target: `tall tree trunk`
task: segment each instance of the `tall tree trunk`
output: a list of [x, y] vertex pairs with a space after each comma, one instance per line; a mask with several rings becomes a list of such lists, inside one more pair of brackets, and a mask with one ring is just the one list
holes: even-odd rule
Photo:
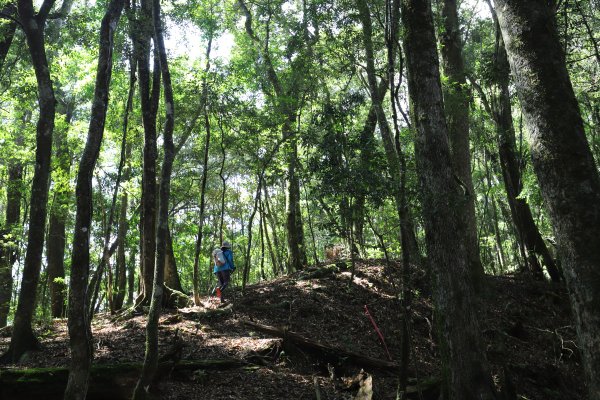
[[498, 27], [495, 62], [495, 82], [498, 87], [498, 94], [491, 104], [491, 110], [496, 127], [501, 169], [511, 213], [514, 222], [518, 233], [518, 238], [522, 245], [527, 264], [532, 273], [541, 276], [542, 272], [538, 257], [542, 260], [553, 281], [557, 282], [561, 280], [561, 275], [535, 223], [529, 206], [526, 200], [518, 197], [523, 188], [520, 163], [517, 157], [515, 134], [512, 117], [512, 111], [509, 87], [509, 75], [510, 69], [503, 41]]
[[98, 157], [103, 136], [108, 104], [113, 58], [114, 36], [124, 5], [124, 0], [111, 0], [101, 23], [99, 51], [95, 90], [86, 145], [79, 166], [76, 189], [76, 215], [71, 263], [72, 267], [70, 282], [68, 320], [69, 342], [71, 361], [67, 385], [64, 396], [64, 400], [82, 400], [86, 398], [89, 374], [92, 358], [91, 331], [86, 292], [88, 288], [90, 261], [90, 234], [93, 210], [92, 197], [92, 185], [93, 173]]
[[226, 183], [227, 179], [224, 174], [224, 170], [226, 158], [226, 154], [224, 142], [225, 138], [225, 134], [222, 125], [222, 120], [220, 117], [218, 125], [220, 130], [221, 136], [220, 146], [221, 148], [221, 163], [219, 172], [219, 176], [221, 180], [221, 195], [219, 223], [219, 245], [224, 241], [224, 223], [225, 205]]
[[445, 114], [447, 119], [450, 149], [454, 172], [461, 181], [464, 186], [466, 201], [462, 202], [464, 209], [461, 214], [466, 218], [467, 232], [465, 237], [469, 263], [476, 290], [480, 290], [484, 274], [483, 266], [480, 259], [475, 210], [475, 196], [471, 173], [471, 158], [469, 134], [469, 111], [470, 95], [466, 81], [462, 51], [463, 46], [462, 41], [456, 0], [444, 0], [441, 14], [443, 21], [443, 32], [440, 36], [442, 63], [443, 70], [448, 79], [444, 89], [444, 96]]
[[286, 268], [284, 265], [285, 261], [285, 254], [283, 255], [281, 254], [281, 250], [285, 250], [285, 247], [280, 243], [278, 232], [276, 228], [279, 225], [275, 216], [274, 215], [270, 206], [268, 191], [266, 185], [263, 185], [263, 195], [265, 210], [265, 215], [268, 222], [273, 233], [273, 239], [274, 249], [277, 255], [279, 269], [282, 274], [285, 272]]
[[202, 84], [202, 98], [201, 100], [204, 118], [206, 135], [205, 136], [205, 144], [203, 162], [203, 167], [201, 180], [200, 205], [198, 228], [195, 250], [194, 264], [193, 269], [193, 290], [194, 302], [196, 306], [200, 306], [199, 279], [199, 259], [202, 248], [203, 230], [205, 203], [205, 195], [208, 172], [208, 162], [210, 147], [211, 131], [210, 120], [208, 110], [208, 86], [207, 77], [210, 67], [210, 55], [212, 44], [212, 35], [210, 34], [207, 46], [206, 55], [206, 62]]
[[578, 105], [566, 67], [565, 56], [561, 48], [553, 11], [547, 2], [539, 0], [523, 2], [519, 1], [497, 0], [496, 9], [508, 56], [528, 129], [533, 165], [556, 235], [559, 253], [574, 312], [581, 351], [591, 399], [600, 399], [600, 299], [600, 247], [597, 242], [600, 235], [600, 178], [585, 133]]
[[31, 0], [18, 0], [18, 12], [26, 37], [36, 77], [38, 92], [39, 116], [36, 132], [36, 139], [35, 170], [31, 190], [29, 226], [27, 248], [22, 276], [22, 281], [9, 349], [3, 358], [14, 362], [18, 361], [25, 352], [38, 347], [38, 342], [32, 330], [32, 322], [41, 267], [47, 211], [48, 190], [50, 174], [50, 164], [52, 148], [52, 136], [54, 128], [55, 104], [55, 98], [46, 55], [44, 33], [44, 29], [47, 15], [55, 1], [46, 0], [36, 15]]
[[152, 6], [149, 0], [142, 0], [137, 19], [133, 28], [134, 36], [134, 52], [138, 67], [138, 77], [144, 134], [142, 193], [142, 230], [141, 234], [142, 242], [142, 254], [143, 260], [141, 278], [141, 295], [137, 303], [138, 306], [142, 304], [149, 304], [153, 288], [156, 247], [156, 207], [157, 187], [156, 182], [157, 136], [156, 121], [158, 98], [160, 91], [160, 74], [157, 56], [155, 60], [151, 86], [150, 75], [150, 43], [153, 35], [151, 22], [152, 14]]
[[[307, 75], [298, 69], [306, 67], [297, 63], [293, 74], [294, 78], [290, 85], [289, 91], [285, 90], [273, 65], [268, 48], [268, 39], [264, 45], [254, 31], [252, 25], [252, 16], [244, 0], [238, 0], [237, 2], [245, 16], [245, 27], [247, 35], [254, 43], [256, 49], [260, 56], [256, 63], [261, 63], [266, 70], [267, 79], [272, 86], [283, 118], [282, 131], [282, 140], [290, 142], [287, 159], [287, 188], [286, 193], [287, 197], [286, 222], [288, 249], [288, 271], [302, 270], [307, 262], [300, 202], [300, 190], [299, 179], [296, 172], [298, 161], [297, 140], [293, 128], [300, 105], [300, 96]], [[307, 47], [311, 45], [306, 43]]]
[[[66, 241], [66, 221], [68, 214], [70, 196], [69, 177], [71, 166], [71, 156], [66, 142], [67, 138], [67, 130], [57, 133], [55, 142], [56, 152], [54, 161], [55, 167], [54, 179], [55, 183], [53, 204], [50, 211], [47, 250], [47, 268], [52, 318], [64, 317], [66, 288], [64, 262], [64, 257]], [[65, 116], [66, 124], [70, 125], [73, 113], [73, 106], [67, 102], [64, 110], [58, 111]]]
[[266, 213], [264, 209], [264, 203], [261, 197], [259, 208], [260, 216], [264, 234], [271, 260], [273, 272], [273, 276], [277, 276], [280, 269], [278, 260], [277, 255], [272, 246], [268, 230], [267, 220], [266, 219]]
[[[126, 237], [129, 227], [129, 222], [127, 219], [127, 212], [129, 199], [127, 191], [124, 189], [120, 195], [120, 208], [118, 220], [117, 243], [116, 272], [116, 292], [111, 303], [113, 308], [111, 311], [119, 311], [123, 306], [125, 296], [127, 281], [127, 267], [125, 251], [126, 245]], [[130, 67], [128, 96], [126, 101], [123, 118], [123, 136], [121, 160], [120, 159], [119, 168], [123, 168], [123, 182], [125, 183], [129, 181], [131, 173], [131, 166], [130, 161], [132, 150], [132, 145], [131, 141], [128, 137], [129, 125], [129, 117], [132, 110], [135, 91], [136, 75], [136, 61], [134, 57], [130, 55], [129, 60]], [[118, 194], [115, 190], [114, 195]]]
[[402, 15], [405, 31], [404, 41], [407, 59], [409, 92], [413, 109], [413, 123], [416, 127], [415, 151], [417, 158], [417, 167], [421, 184], [428, 256], [435, 275], [434, 296], [443, 364], [444, 393], [450, 399], [495, 399], [494, 387], [488, 368], [477, 317], [477, 305], [467, 249], [467, 227], [464, 214], [464, 203], [468, 201], [461, 183], [457, 182], [456, 176], [452, 169], [452, 162], [448, 141], [448, 131], [444, 113], [436, 44], [430, 1], [402, 0]]
[[251, 264], [251, 249], [253, 236], [253, 232], [252, 230], [254, 218], [258, 209], [258, 206], [261, 200], [261, 191], [263, 180], [264, 168], [261, 174], [259, 174], [257, 188], [254, 200], [254, 204], [253, 209], [248, 221], [248, 233], [247, 246], [244, 260], [244, 264], [242, 282], [242, 291], [244, 290], [249, 279], [249, 276]]
[[161, 173], [157, 239], [156, 266], [154, 273], [153, 289], [146, 329], [146, 346], [145, 357], [141, 375], [133, 394], [133, 399], [144, 399], [158, 367], [158, 326], [162, 303], [164, 270], [167, 254], [169, 227], [168, 221], [169, 213], [169, 203], [172, 167], [175, 154], [175, 149], [173, 141], [174, 119], [174, 109], [173, 92], [164, 41], [159, 0], [152, 0], [152, 13], [154, 29], [154, 40], [160, 67], [164, 91], [164, 101], [166, 117], [163, 133], [163, 143], [164, 159]]
[[[359, 140], [361, 149], [359, 159], [361, 171], [366, 174], [369, 170], [374, 156], [373, 151], [376, 147], [376, 143], [374, 139], [374, 134], [377, 123], [377, 116], [375, 107], [371, 104], [360, 135]], [[355, 236], [361, 247], [364, 246], [365, 201], [367, 191], [360, 188], [356, 194], [356, 199], [354, 203], [354, 208], [353, 212]]]
[[298, 152], [297, 143], [296, 139], [291, 139], [291, 148], [288, 157], [287, 182], [286, 224], [288, 235], [287, 235], [289, 254], [288, 269], [288, 273], [296, 271], [302, 270], [307, 263], [305, 247], [304, 232], [301, 214], [300, 201], [300, 181], [297, 174]]
[[[17, 258], [17, 231], [19, 224], [21, 213], [21, 189], [23, 174], [23, 166], [19, 160], [11, 160], [8, 168], [7, 197], [6, 202], [5, 225], [0, 231], [0, 328], [7, 325], [7, 319], [9, 312], [12, 295], [13, 279], [12, 270]], [[19, 142], [23, 139], [20, 135], [15, 142]]]
[[363, 33], [363, 41], [365, 50], [367, 75], [372, 105], [375, 111], [390, 173], [392, 178], [392, 190], [401, 227], [401, 240], [404, 244], [404, 250], [413, 255], [413, 259], [418, 262], [419, 252], [414, 230], [414, 226], [406, 202], [401, 199], [404, 195], [403, 180], [404, 171], [403, 165], [403, 154], [399, 153], [394, 143], [394, 139], [383, 108], [383, 98], [387, 89], [388, 81], [384, 79], [381, 83], [381, 89], [378, 85], [375, 67], [375, 58], [372, 37], [372, 25], [369, 7], [366, 0], [355, 0], [359, 12]]
[[127, 219], [128, 195], [124, 190], [120, 197], [120, 207], [118, 228], [117, 237], [116, 276], [117, 277], [116, 290], [112, 304], [115, 312], [122, 309], [126, 292], [127, 276], [126, 278], [127, 269], [126, 256], [125, 252], [126, 244], [126, 237], [129, 226]]

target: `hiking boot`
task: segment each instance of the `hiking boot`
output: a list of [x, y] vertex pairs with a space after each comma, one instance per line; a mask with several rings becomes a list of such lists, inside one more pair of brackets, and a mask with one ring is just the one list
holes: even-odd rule
[[216, 296], [220, 299], [222, 299], [222, 295], [221, 290], [218, 286], [216, 289]]

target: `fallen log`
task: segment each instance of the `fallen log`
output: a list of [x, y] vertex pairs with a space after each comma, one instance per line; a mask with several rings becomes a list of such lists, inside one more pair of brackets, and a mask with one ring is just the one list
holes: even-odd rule
[[[36, 368], [28, 369], [0, 368], [0, 398], [4, 400], [39, 399], [51, 400], [62, 399], [68, 376], [68, 368]], [[113, 400], [130, 399], [142, 367], [143, 363], [123, 363], [107, 365], [94, 365], [91, 370], [87, 400], [102, 400], [109, 399]], [[225, 370], [246, 367], [248, 363], [240, 360], [232, 359], [206, 360], [182, 361], [174, 365], [170, 362], [160, 363], [156, 376], [158, 381], [173, 372], [181, 372], [201, 370]]]
[[374, 358], [350, 351], [337, 347], [327, 345], [307, 338], [302, 336], [297, 333], [288, 330], [244, 320], [242, 324], [264, 333], [277, 337], [283, 338], [284, 342], [287, 340], [299, 347], [316, 352], [328, 357], [333, 357], [339, 359], [344, 359], [355, 365], [368, 369], [376, 369], [396, 373], [400, 365], [395, 362]]

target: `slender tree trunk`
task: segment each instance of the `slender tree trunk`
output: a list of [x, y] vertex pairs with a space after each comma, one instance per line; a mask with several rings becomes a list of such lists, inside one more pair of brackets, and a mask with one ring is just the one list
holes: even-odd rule
[[259, 210], [260, 214], [261, 222], [263, 226], [263, 230], [268, 250], [270, 255], [273, 272], [273, 276], [277, 276], [279, 271], [279, 267], [277, 257], [277, 255], [272, 246], [268, 230], [268, 227], [266, 217], [266, 213], [264, 209], [264, 202], [261, 196], [261, 200], [259, 204]]
[[36, 133], [35, 171], [31, 188], [30, 213], [27, 249], [22, 276], [22, 281], [9, 349], [3, 358], [10, 361], [17, 362], [25, 352], [38, 347], [38, 342], [32, 331], [32, 322], [42, 259], [47, 211], [48, 190], [50, 174], [50, 164], [52, 148], [52, 136], [54, 128], [55, 104], [55, 98], [46, 55], [44, 33], [44, 29], [47, 15], [53, 4], [53, 0], [44, 1], [40, 11], [35, 15], [32, 0], [19, 0], [18, 5], [18, 11], [26, 38], [36, 77], [38, 92], [39, 116]]
[[258, 209], [258, 206], [261, 200], [261, 194], [263, 179], [263, 174], [261, 173], [258, 178], [258, 183], [254, 201], [254, 206], [251, 214], [248, 221], [248, 240], [244, 263], [242, 286], [242, 291], [244, 290], [249, 278], [249, 274], [251, 265], [251, 250], [253, 235], [252, 229], [254, 218]]
[[202, 85], [202, 104], [205, 126], [205, 144], [203, 162], [203, 167], [201, 181], [199, 222], [195, 250], [195, 254], [193, 272], [193, 291], [194, 301], [196, 306], [200, 306], [199, 279], [199, 259], [202, 248], [203, 229], [205, 206], [205, 195], [208, 172], [208, 162], [210, 149], [211, 129], [210, 120], [208, 110], [208, 88], [207, 75], [210, 69], [210, 55], [212, 44], [212, 34], [208, 41], [206, 53], [207, 58]]
[[165, 111], [166, 115], [163, 136], [163, 144], [164, 158], [161, 176], [159, 193], [160, 197], [159, 202], [158, 227], [156, 238], [157, 246], [152, 295], [146, 330], [146, 347], [144, 363], [140, 378], [134, 390], [133, 399], [144, 399], [158, 367], [158, 327], [161, 311], [165, 263], [167, 256], [169, 229], [168, 219], [169, 215], [169, 203], [172, 167], [175, 154], [175, 149], [173, 141], [174, 119], [174, 105], [171, 79], [165, 47], [159, 0], [152, 0], [152, 12], [154, 31], [154, 39], [156, 51], [155, 55], [159, 60], [160, 71], [163, 80]]
[[371, 17], [369, 7], [366, 0], [356, 0], [356, 4], [359, 12], [363, 33], [363, 41], [365, 50], [367, 75], [372, 104], [374, 108], [390, 172], [392, 179], [392, 190], [401, 226], [401, 235], [404, 234], [405, 238], [400, 240], [405, 244], [404, 249], [414, 256], [416, 262], [420, 253], [414, 232], [414, 226], [406, 202], [402, 200], [403, 192], [403, 153], [398, 154], [398, 150], [394, 143], [394, 139], [384, 111], [382, 103], [387, 87], [388, 81], [384, 79], [381, 83], [382, 89], [378, 86], [375, 67], [375, 58], [372, 37], [373, 35]]
[[116, 275], [117, 279], [116, 286], [116, 291], [113, 302], [114, 311], [118, 311], [122, 309], [126, 293], [127, 277], [126, 275], [127, 271], [126, 256], [125, 252], [126, 246], [126, 237], [129, 226], [127, 218], [128, 198], [128, 194], [124, 190], [120, 197], [120, 207], [117, 237]]
[[[47, 246], [47, 268], [52, 318], [64, 317], [66, 288], [64, 262], [64, 257], [66, 241], [66, 223], [70, 200], [69, 176], [71, 167], [71, 155], [66, 142], [67, 138], [67, 131], [57, 133], [55, 142], [56, 150], [54, 165], [55, 183], [53, 204], [50, 211], [48, 241]], [[73, 113], [73, 107], [67, 103], [61, 113], [65, 116], [66, 122], [69, 126]]]
[[443, 363], [442, 376], [444, 381], [443, 390], [448, 399], [495, 399], [494, 387], [488, 368], [478, 322], [476, 300], [467, 248], [468, 238], [464, 212], [466, 199], [463, 184], [458, 182], [452, 168], [452, 162], [448, 141], [448, 131], [444, 113], [436, 44], [430, 1], [402, 0], [402, 15], [405, 31], [405, 46], [408, 69], [409, 92], [413, 109], [413, 120], [417, 134], [415, 146], [419, 176], [422, 186], [422, 194], [428, 256], [435, 275], [434, 297], [439, 329], [439, 337]]
[[530, 135], [531, 154], [534, 168], [556, 235], [559, 252], [574, 312], [584, 367], [591, 399], [600, 399], [600, 306], [600, 247], [597, 242], [600, 235], [600, 178], [585, 133], [578, 105], [566, 67], [565, 56], [561, 48], [553, 11], [547, 2], [539, 0], [526, 2], [498, 0], [496, 9], [511, 68], [515, 78], [517, 90]]
[[[117, 240], [116, 279], [116, 290], [112, 304], [113, 309], [110, 311], [117, 311], [122, 309], [124, 302], [127, 282], [126, 246], [126, 238], [129, 227], [129, 222], [127, 219], [127, 211], [129, 204], [129, 199], [127, 191], [123, 190], [120, 196], [120, 207], [118, 223]], [[129, 117], [132, 110], [135, 91], [136, 75], [136, 61], [134, 57], [129, 56], [130, 72], [128, 96], [125, 105], [123, 120], [123, 135], [122, 152], [119, 169], [123, 168], [123, 182], [127, 184], [131, 175], [131, 166], [130, 161], [132, 150], [132, 144], [130, 139], [128, 139], [129, 125]], [[114, 195], [118, 194], [115, 190]]]
[[464, 209], [463, 214], [467, 224], [466, 241], [469, 264], [474, 281], [476, 290], [480, 290], [484, 274], [484, 270], [480, 259], [475, 210], [475, 196], [471, 173], [471, 158], [469, 134], [469, 111], [470, 95], [466, 81], [462, 51], [463, 46], [462, 41], [456, 0], [444, 0], [442, 9], [443, 29], [440, 39], [443, 70], [448, 79], [444, 89], [444, 100], [445, 110], [448, 126], [449, 141], [454, 172], [461, 181], [464, 187], [466, 201], [462, 203]]
[[92, 185], [93, 173], [98, 157], [103, 136], [108, 104], [113, 58], [114, 36], [124, 5], [124, 0], [112, 0], [102, 20], [100, 31], [100, 41], [95, 90], [86, 145], [79, 166], [76, 190], [76, 215], [71, 266], [68, 319], [69, 342], [71, 361], [67, 385], [64, 396], [65, 400], [82, 400], [86, 398], [92, 355], [90, 317], [87, 306], [87, 296], [90, 262], [90, 234], [93, 210], [92, 199]]
[[[7, 319], [9, 312], [12, 295], [13, 279], [12, 270], [17, 258], [17, 251], [18, 247], [17, 240], [18, 236], [17, 231], [19, 224], [21, 213], [21, 189], [23, 174], [23, 166], [19, 160], [12, 160], [8, 168], [7, 197], [6, 202], [5, 225], [0, 231], [0, 328], [7, 325]], [[22, 137], [19, 137], [16, 141], [21, 141]]]
[[135, 265], [136, 253], [135, 251], [131, 251], [127, 268], [127, 298], [126, 305], [130, 306], [134, 304], [135, 299], [134, 295], [135, 291]]
[[277, 262], [279, 269], [279, 271], [283, 274], [286, 268], [284, 266], [282, 261], [286, 258], [282, 258], [279, 251], [282, 247], [277, 230], [276, 229], [277, 224], [274, 217], [270, 206], [268, 192], [266, 185], [263, 185], [263, 195], [265, 210], [265, 215], [273, 233], [273, 241], [275, 253], [277, 254]]
[[226, 154], [224, 142], [225, 138], [225, 134], [222, 125], [222, 121], [219, 117], [219, 127], [221, 135], [221, 140], [220, 144], [222, 156], [221, 159], [221, 163], [219, 173], [222, 185], [221, 190], [221, 200], [219, 222], [219, 244], [223, 243], [224, 239], [224, 221], [225, 205], [226, 183], [227, 179], [224, 174], [224, 170], [226, 158]]
[[[293, 75], [295, 78], [290, 85], [289, 92], [285, 91], [274, 67], [268, 49], [268, 38], [266, 47], [254, 32], [252, 25], [252, 16], [244, 0], [238, 0], [237, 2], [245, 16], [245, 25], [246, 33], [253, 42], [260, 56], [256, 63], [261, 63], [266, 70], [267, 77], [274, 90], [284, 120], [282, 126], [282, 140], [291, 142], [287, 158], [287, 188], [286, 193], [287, 197], [286, 222], [288, 250], [288, 271], [302, 270], [307, 263], [302, 218], [300, 206], [300, 190], [299, 179], [296, 172], [298, 161], [298, 148], [293, 128], [300, 105], [299, 97], [306, 79], [304, 71], [295, 70]], [[296, 69], [305, 68], [303, 64]], [[308, 48], [310, 43], [305, 43]]]
[[135, 306], [149, 303], [153, 287], [156, 245], [156, 199], [157, 195], [156, 174], [157, 143], [156, 120], [158, 101], [160, 93], [160, 70], [158, 57], [155, 57], [154, 68], [151, 86], [150, 69], [150, 44], [153, 33], [151, 20], [152, 16], [152, 7], [149, 0], [142, 0], [139, 9], [127, 10], [130, 24], [130, 34], [133, 44], [134, 57], [138, 70], [138, 79], [144, 136], [142, 187], [142, 209], [140, 221], [141, 259], [140, 292]]
[[[259, 233], [261, 246], [260, 267], [261, 280], [266, 280], [266, 278], [264, 270], [265, 248], [265, 241], [263, 227], [262, 213], [260, 213], [260, 198], [259, 201], [258, 205], [259, 209]], [[259, 195], [260, 197], [260, 192]]]

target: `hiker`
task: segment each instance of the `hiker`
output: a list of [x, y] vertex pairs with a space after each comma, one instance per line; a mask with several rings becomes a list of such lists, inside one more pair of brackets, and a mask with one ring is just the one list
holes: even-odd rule
[[213, 271], [217, 277], [218, 281], [218, 285], [215, 289], [216, 294], [220, 299], [222, 304], [224, 301], [223, 292], [228, 285], [230, 280], [231, 273], [236, 269], [233, 260], [233, 254], [231, 249], [231, 245], [228, 241], [224, 241], [220, 249], [215, 249], [212, 254], [213, 254], [214, 267]]

